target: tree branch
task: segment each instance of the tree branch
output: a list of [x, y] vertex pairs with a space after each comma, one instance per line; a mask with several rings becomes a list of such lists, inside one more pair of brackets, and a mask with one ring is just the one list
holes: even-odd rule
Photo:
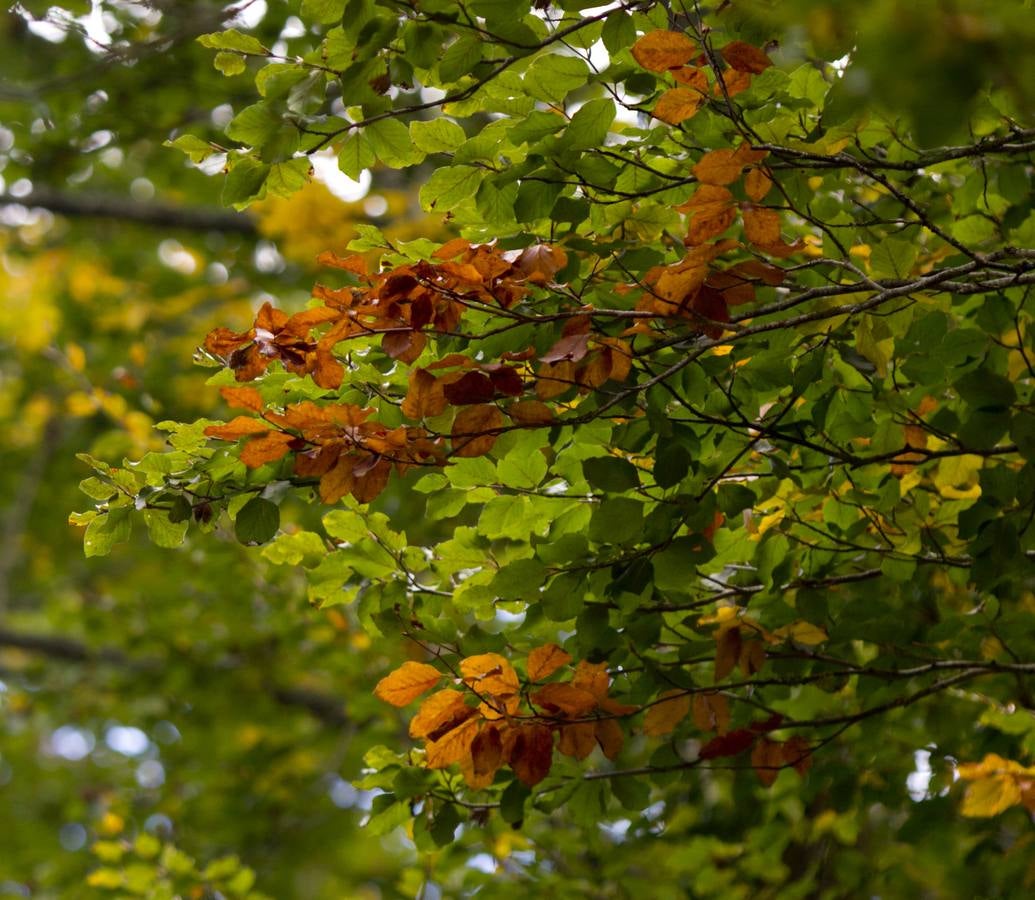
[[0, 206], [20, 205], [29, 208], [41, 208], [56, 214], [82, 218], [104, 218], [163, 228], [180, 228], [195, 231], [222, 231], [254, 236], [256, 232], [255, 222], [249, 215], [213, 207], [185, 207], [159, 202], [139, 202], [123, 196], [83, 193], [64, 193], [40, 187], [25, 197], [15, 197], [8, 194], [0, 194]]

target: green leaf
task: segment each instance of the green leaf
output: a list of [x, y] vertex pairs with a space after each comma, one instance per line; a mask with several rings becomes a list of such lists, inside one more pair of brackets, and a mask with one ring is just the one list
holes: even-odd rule
[[200, 163], [218, 151], [207, 142], [193, 135], [182, 135], [171, 141], [165, 141], [163, 146], [174, 148], [179, 150], [188, 156], [193, 163]]
[[250, 157], [246, 157], [236, 161], [224, 183], [222, 195], [222, 202], [226, 205], [232, 205], [238, 208], [243, 208], [252, 200], [263, 194], [265, 182], [270, 170], [270, 166]]
[[347, 138], [338, 156], [338, 164], [341, 171], [353, 180], [358, 180], [363, 170], [371, 168], [376, 162], [376, 155], [365, 132], [355, 131]]
[[235, 29], [227, 29], [229, 30], [201, 35], [196, 39], [202, 46], [212, 49], [263, 55], [267, 55], [267, 50], [259, 40], [251, 35], [245, 34]]
[[455, 166], [437, 169], [420, 189], [420, 201], [423, 208], [428, 211], [436, 210], [447, 211], [464, 200], [474, 197], [485, 174], [484, 170], [470, 166]]
[[150, 539], [157, 547], [172, 548], [178, 547], [183, 543], [189, 522], [185, 519], [178, 522], [171, 521], [171, 514], [161, 510], [153, 510], [149, 509], [144, 511], [144, 517]]
[[595, 457], [585, 460], [582, 465], [583, 472], [590, 485], [601, 490], [613, 493], [618, 493], [639, 487], [640, 482], [637, 468], [626, 460], [612, 456], [605, 457]]
[[536, 58], [524, 76], [524, 84], [527, 91], [535, 99], [553, 103], [562, 103], [570, 92], [585, 84], [590, 74], [588, 66], [580, 57], [546, 54]]
[[463, 129], [456, 123], [444, 118], [438, 118], [428, 121], [415, 121], [410, 123], [409, 132], [413, 144], [425, 153], [449, 153], [457, 148], [468, 139]]
[[562, 137], [562, 146], [568, 149], [577, 149], [581, 150], [601, 147], [604, 143], [607, 133], [615, 117], [616, 111], [614, 102], [609, 97], [588, 101], [576, 112]]
[[304, 21], [314, 21], [323, 24], [341, 21], [346, 5], [346, 0], [302, 0], [301, 9], [301, 16]]
[[217, 53], [213, 61], [214, 67], [224, 75], [229, 77], [239, 74], [246, 70], [246, 61], [245, 57], [237, 53], [226, 51], [222, 51]]
[[643, 514], [643, 504], [631, 498], [623, 497], [614, 497], [605, 500], [595, 508], [590, 521], [589, 532], [590, 539], [603, 543], [619, 544], [632, 543], [642, 536]]
[[366, 128], [366, 133], [371, 148], [379, 160], [389, 167], [401, 168], [417, 164], [423, 160], [425, 152], [415, 145], [410, 136], [410, 132], [405, 125], [396, 119], [388, 118], [373, 123]]
[[261, 497], [254, 497], [243, 506], [238, 513], [235, 520], [235, 535], [240, 542], [246, 544], [261, 544], [271, 540], [278, 531], [280, 520], [279, 509], [277, 505]]
[[269, 194], [282, 197], [289, 197], [303, 187], [309, 181], [311, 167], [308, 157], [299, 157], [285, 162], [272, 164], [265, 182], [265, 186]]

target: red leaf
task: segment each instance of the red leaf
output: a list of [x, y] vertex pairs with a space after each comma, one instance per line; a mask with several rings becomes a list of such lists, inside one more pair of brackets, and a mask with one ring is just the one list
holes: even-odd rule
[[485, 403], [492, 400], [495, 395], [495, 390], [492, 380], [487, 376], [479, 372], [467, 372], [454, 382], [444, 385], [443, 390], [445, 400], [454, 405], [465, 405]]
[[699, 753], [699, 758], [704, 760], [721, 757], [734, 756], [743, 752], [753, 745], [756, 739], [756, 735], [753, 731], [746, 729], [738, 729], [714, 738], [702, 747]]
[[553, 741], [553, 733], [548, 727], [536, 724], [524, 726], [518, 729], [510, 755], [510, 765], [519, 779], [529, 787], [536, 785], [546, 777], [552, 765]]

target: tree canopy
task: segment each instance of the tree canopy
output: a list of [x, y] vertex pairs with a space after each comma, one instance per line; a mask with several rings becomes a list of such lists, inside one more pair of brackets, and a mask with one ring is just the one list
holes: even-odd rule
[[[0, 888], [43, 896], [521, 896], [666, 897], [1019, 896], [1031, 889], [1035, 767], [1035, 449], [1033, 20], [1024, 3], [657, 2], [304, 0], [298, 5], [104, 2], [9, 13], [9, 37], [40, 50], [19, 55], [19, 86], [0, 93], [8, 232], [3, 249], [10, 492], [0, 634], [0, 808], [33, 822], [0, 842], [15, 868]], [[78, 533], [86, 559], [67, 558]]]

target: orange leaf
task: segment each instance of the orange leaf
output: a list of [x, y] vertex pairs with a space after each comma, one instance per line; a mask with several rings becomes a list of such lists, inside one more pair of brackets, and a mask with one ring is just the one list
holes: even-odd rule
[[407, 661], [388, 675], [379, 681], [374, 690], [374, 695], [383, 701], [397, 707], [405, 706], [438, 683], [442, 676], [440, 672], [430, 665], [411, 661]]
[[677, 125], [695, 115], [703, 100], [702, 95], [694, 89], [681, 87], [667, 90], [659, 98], [653, 110], [654, 117], [671, 125]]
[[575, 383], [574, 365], [569, 359], [556, 363], [543, 363], [536, 372], [536, 396], [541, 400], [551, 399], [565, 393]]
[[643, 732], [649, 736], [661, 736], [671, 733], [689, 712], [691, 704], [691, 697], [684, 689], [671, 689], [662, 693], [658, 702], [649, 708], [645, 717]]
[[426, 762], [429, 768], [436, 769], [443, 768], [460, 761], [469, 754], [470, 748], [478, 729], [478, 720], [469, 718], [457, 727], [445, 733], [439, 740], [430, 742], [426, 746]]
[[515, 422], [521, 425], [546, 425], [552, 423], [554, 418], [553, 411], [543, 403], [537, 400], [523, 400], [512, 404], [506, 408], [506, 414]]
[[476, 710], [466, 705], [464, 701], [465, 694], [451, 689], [446, 689], [433, 694], [423, 701], [417, 714], [410, 724], [409, 733], [412, 738], [426, 738], [433, 740], [477, 714]]
[[237, 387], [225, 386], [220, 389], [221, 395], [229, 407], [236, 409], [242, 409], [254, 412], [260, 412], [264, 405], [264, 401], [259, 391], [250, 387]]
[[586, 690], [564, 683], [552, 683], [546, 685], [531, 696], [532, 701], [538, 706], [542, 707], [552, 714], [559, 712], [573, 718], [584, 716], [597, 707], [597, 699]]
[[522, 726], [517, 732], [510, 754], [510, 764], [518, 778], [525, 784], [530, 787], [542, 781], [549, 772], [552, 763], [553, 743], [553, 733], [548, 727], [536, 724]]
[[769, 787], [775, 782], [780, 770], [784, 765], [784, 753], [782, 745], [778, 742], [772, 741], [766, 738], [760, 738], [752, 749], [751, 762], [760, 781], [764, 786]]
[[624, 734], [621, 728], [614, 719], [600, 719], [595, 724], [595, 736], [606, 758], [613, 760], [618, 756], [624, 744]]
[[576, 687], [586, 691], [594, 696], [599, 701], [606, 699], [609, 687], [609, 681], [606, 662], [597, 664], [581, 661], [578, 665], [571, 684]]
[[204, 431], [205, 436], [214, 437], [224, 440], [233, 441], [249, 435], [262, 434], [272, 431], [270, 425], [262, 420], [247, 416], [237, 416], [226, 424], [209, 426]]
[[531, 651], [528, 658], [527, 668], [529, 680], [538, 681], [547, 678], [563, 666], [571, 661], [572, 655], [555, 644], [551, 643], [536, 648]]
[[470, 746], [470, 757], [461, 761], [461, 770], [470, 788], [481, 789], [491, 784], [503, 760], [503, 744], [499, 730], [496, 726], [490, 724], [480, 730], [475, 736]]
[[755, 74], [759, 74], [772, 65], [772, 62], [763, 51], [742, 41], [733, 41], [722, 48], [720, 52], [728, 64], [735, 70]]
[[741, 671], [745, 676], [750, 676], [760, 671], [764, 664], [766, 655], [763, 643], [757, 640], [743, 641], [738, 660], [738, 664]]
[[409, 418], [414, 420], [439, 415], [448, 407], [441, 380], [437, 378], [425, 369], [419, 368], [411, 371], [409, 378], [409, 390], [401, 406], [401, 411]]
[[715, 730], [720, 736], [726, 732], [731, 717], [728, 702], [723, 694], [716, 693], [699, 693], [694, 695], [693, 702], [693, 720], [696, 727], [705, 732]]
[[685, 64], [696, 54], [697, 48], [691, 39], [682, 33], [663, 30], [659, 30], [645, 34], [634, 43], [631, 49], [633, 57], [642, 67], [651, 71], [660, 72]]
[[739, 177], [744, 167], [756, 162], [765, 157], [766, 151], [753, 151], [748, 144], [743, 144], [735, 150], [723, 149], [711, 151], [705, 154], [691, 170], [700, 183], [715, 185], [723, 185], [731, 183]]
[[565, 725], [560, 728], [560, 739], [558, 745], [558, 751], [563, 754], [579, 760], [583, 760], [590, 755], [597, 744], [596, 729], [597, 722], [588, 721]]
[[677, 82], [684, 84], [703, 95], [707, 94], [708, 88], [708, 77], [702, 69], [691, 66], [686, 66], [681, 68], [671, 70], [671, 74]]
[[504, 426], [503, 415], [496, 406], [488, 404], [481, 404], [467, 407], [459, 411], [454, 420], [451, 436], [453, 447], [453, 454], [460, 457], [476, 457], [489, 452], [497, 439], [496, 431]]
[[520, 687], [517, 675], [509, 661], [498, 654], [492, 652], [468, 657], [460, 662], [460, 669], [464, 682], [478, 693], [499, 697], [518, 693]]
[[717, 683], [727, 677], [734, 669], [739, 659], [742, 641], [740, 632], [738, 628], [731, 628], [717, 634], [717, 649], [715, 663], [714, 679]]
[[321, 501], [326, 504], [334, 504], [351, 491], [354, 485], [355, 479], [353, 473], [355, 461], [347, 456], [341, 456], [333, 466], [321, 476], [319, 486], [319, 493]]
[[361, 255], [356, 254], [345, 257], [339, 257], [332, 251], [324, 251], [318, 255], [317, 260], [319, 265], [341, 269], [365, 277], [369, 272], [365, 258]]
[[775, 210], [752, 206], [746, 206], [743, 212], [745, 235], [752, 244], [763, 247], [777, 244], [781, 241], [780, 232], [780, 220], [779, 215]]
[[243, 448], [240, 455], [240, 461], [250, 468], [257, 468], [267, 463], [281, 459], [290, 451], [288, 444], [296, 439], [291, 435], [283, 432], [275, 431], [252, 439]]
[[445, 260], [452, 259], [471, 248], [470, 242], [462, 238], [455, 238], [442, 245], [432, 254], [433, 258]]
[[756, 202], [761, 202], [770, 191], [773, 184], [772, 180], [769, 176], [763, 169], [756, 168], [749, 171], [744, 181], [745, 192], [750, 199]]

